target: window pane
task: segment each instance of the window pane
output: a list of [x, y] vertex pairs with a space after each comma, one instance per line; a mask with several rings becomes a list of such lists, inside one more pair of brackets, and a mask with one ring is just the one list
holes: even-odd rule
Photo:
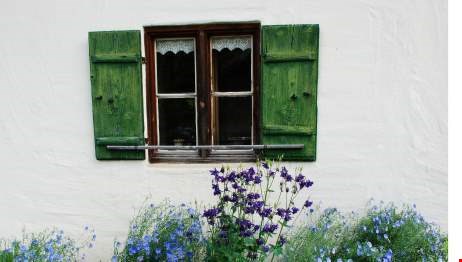
[[214, 98], [214, 106], [216, 114], [214, 114], [214, 144], [225, 145], [230, 145], [243, 144], [241, 145], [251, 144], [252, 116], [252, 97], [248, 96], [249, 97], [218, 97]]
[[156, 40], [156, 51], [157, 87], [158, 93], [195, 93], [195, 71], [194, 40], [190, 39], [184, 40]]
[[182, 98], [178, 99], [158, 99], [159, 131], [159, 145], [196, 145], [195, 102], [195, 98]]
[[251, 90], [251, 50], [249, 49], [244, 50], [238, 49], [230, 50], [226, 48], [219, 51], [215, 49], [212, 50], [212, 71], [214, 90], [220, 92], [226, 92], [249, 91]]

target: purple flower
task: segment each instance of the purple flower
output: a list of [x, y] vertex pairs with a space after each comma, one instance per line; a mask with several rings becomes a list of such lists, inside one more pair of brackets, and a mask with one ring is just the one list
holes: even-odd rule
[[284, 167], [282, 167], [281, 173], [281, 177], [285, 178], [288, 174], [288, 170]]
[[240, 236], [245, 237], [249, 237], [253, 235], [253, 232], [249, 230], [243, 230], [245, 231], [241, 231]]
[[278, 226], [279, 225], [275, 224], [268, 223], [264, 225], [262, 231], [266, 233], [274, 233], [275, 231], [278, 227]]
[[245, 207], [244, 209], [244, 213], [247, 214], [253, 214], [255, 213], [255, 209], [252, 207]]
[[254, 183], [256, 184], [260, 184], [262, 181], [260, 176], [255, 176], [254, 179]]
[[250, 200], [255, 200], [259, 198], [260, 198], [260, 194], [256, 193], [253, 193], [251, 192], [247, 194], [247, 198]]
[[295, 207], [292, 207], [292, 213], [295, 214], [299, 211], [299, 208]]
[[264, 208], [259, 212], [260, 216], [265, 217], [269, 217], [271, 215], [272, 211], [272, 209], [270, 208]]
[[281, 246], [285, 244], [287, 241], [286, 239], [282, 234], [279, 239], [278, 244], [282, 245]]
[[[310, 208], [308, 207], [312, 206], [313, 202], [309, 200], [306, 200], [304, 204], [305, 207]], [[311, 213], [311, 210], [310, 211]]]
[[213, 208], [209, 209], [203, 212], [203, 216], [210, 219], [211, 218], [213, 218], [217, 216], [221, 211], [219, 208]]
[[308, 180], [305, 181], [304, 186], [308, 188], [312, 186], [314, 183], [315, 182], [313, 182], [308, 179]]
[[230, 172], [226, 178], [227, 180], [231, 182], [235, 182], [235, 180], [237, 176], [235, 171], [232, 171], [231, 174]]
[[270, 248], [266, 245], [264, 245], [263, 247], [262, 245], [262, 249], [266, 254], [268, 252]]
[[252, 222], [246, 219], [237, 219], [237, 221], [240, 227], [241, 231], [252, 228], [255, 225]]
[[214, 176], [218, 176], [220, 172], [220, 171], [215, 168], [212, 170], [210, 170], [210, 174]]
[[262, 166], [266, 169], [269, 169], [269, 167], [267, 163], [266, 162], [262, 162]]
[[295, 182], [300, 183], [298, 182], [303, 182], [305, 178], [306, 177], [301, 174], [300, 174], [296, 176], [295, 181]]
[[236, 190], [240, 193], [242, 193], [246, 191], [246, 189], [242, 187], [240, 187]]
[[248, 170], [248, 174], [251, 176], [255, 175], [255, 169], [252, 167], [251, 166]]
[[275, 175], [275, 171], [271, 170], [270, 169], [268, 175], [271, 177]]
[[286, 181], [289, 182], [293, 180], [293, 177], [289, 174], [287, 174], [285, 178]]
[[278, 208], [276, 212], [277, 215], [281, 217], [283, 217], [285, 214], [286, 210], [282, 208]]
[[262, 238], [258, 238], [256, 241], [257, 245], [259, 245], [259, 246], [264, 244], [264, 240]]
[[238, 195], [235, 193], [233, 193], [231, 198], [230, 202], [236, 203], [238, 200]]
[[212, 188], [214, 191], [213, 190], [213, 195], [219, 195], [221, 194], [221, 190], [219, 189], [219, 185], [217, 184], [212, 184]]
[[257, 201], [253, 203], [252, 206], [254, 209], [259, 210], [264, 206], [264, 201]]

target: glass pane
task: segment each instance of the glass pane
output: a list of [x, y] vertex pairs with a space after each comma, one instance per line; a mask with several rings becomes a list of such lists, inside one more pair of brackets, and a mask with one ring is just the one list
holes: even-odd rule
[[157, 87], [158, 93], [195, 93], [195, 73], [194, 40], [190, 39], [191, 40], [156, 40], [156, 51]]
[[252, 113], [252, 97], [218, 97], [214, 98], [214, 108], [215, 112], [213, 121], [214, 133], [214, 144], [225, 145], [235, 145], [239, 144], [246, 145], [251, 144]]
[[159, 145], [196, 145], [195, 102], [195, 98], [182, 98], [176, 99], [158, 99], [159, 131]]
[[238, 49], [230, 50], [226, 48], [219, 51], [215, 49], [212, 50], [212, 70], [214, 90], [220, 92], [226, 92], [251, 91], [251, 50], [249, 49], [244, 50]]

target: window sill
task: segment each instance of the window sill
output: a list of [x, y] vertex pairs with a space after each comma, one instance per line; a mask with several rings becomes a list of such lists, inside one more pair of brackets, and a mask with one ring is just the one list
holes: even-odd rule
[[257, 159], [257, 154], [252, 150], [214, 150], [206, 157], [201, 157], [197, 151], [170, 152], [166, 151], [156, 152], [152, 151], [149, 155], [149, 163], [163, 163], [167, 162], [174, 163], [206, 163], [229, 162], [233, 163], [240, 162], [255, 162]]

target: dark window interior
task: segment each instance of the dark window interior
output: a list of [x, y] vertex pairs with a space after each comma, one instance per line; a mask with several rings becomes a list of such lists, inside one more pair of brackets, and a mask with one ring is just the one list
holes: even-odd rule
[[246, 97], [219, 97], [215, 98], [216, 118], [215, 132], [217, 137], [214, 144], [227, 145], [246, 145], [251, 144], [252, 111], [252, 100], [250, 95]]
[[218, 51], [214, 49], [213, 52], [214, 78], [216, 79], [216, 87], [215, 91], [223, 92], [251, 91], [251, 50], [249, 49], [245, 50], [235, 49], [231, 51], [229, 49], [225, 49]]
[[195, 93], [195, 81], [194, 58], [194, 53], [192, 52], [187, 54], [183, 52], [179, 52], [175, 54], [172, 52], [168, 52], [164, 55], [158, 52], [156, 53], [157, 59], [157, 83], [158, 93]]
[[168, 99], [159, 99], [159, 139], [160, 145], [196, 145], [196, 135], [195, 112], [195, 98], [180, 98], [176, 99], [170, 98]]

